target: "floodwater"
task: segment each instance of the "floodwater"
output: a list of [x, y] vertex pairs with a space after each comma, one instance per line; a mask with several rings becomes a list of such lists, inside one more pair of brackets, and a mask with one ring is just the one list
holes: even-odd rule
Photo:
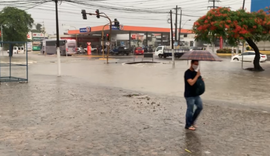
[[[186, 105], [183, 96], [183, 75], [188, 66], [187, 61], [177, 61], [174, 70], [169, 60], [155, 60], [163, 63], [151, 64], [140, 64], [128, 65], [123, 63], [133, 60], [130, 58], [120, 58], [116, 64], [113, 59], [109, 65], [96, 58], [80, 57], [82, 58], [62, 57], [62, 77], [57, 77], [56, 57], [50, 56], [38, 56], [34, 55], [29, 58], [38, 62], [29, 66], [30, 79], [28, 84], [2, 83], [0, 87], [0, 102], [1, 106], [0, 117], [0, 156], [121, 156], [229, 156], [268, 156], [270, 152], [269, 148], [270, 140], [269, 112], [260, 109], [256, 110], [233, 107], [222, 107], [228, 104], [252, 106], [264, 106], [269, 107], [269, 99], [268, 95], [270, 64], [262, 64], [266, 71], [258, 73], [242, 70], [239, 63], [226, 59], [222, 62], [201, 62], [201, 71], [206, 83], [207, 90], [202, 99], [206, 104], [198, 122], [199, 127], [195, 133], [184, 130], [184, 118]], [[124, 96], [133, 94], [138, 93], [142, 95], [149, 94], [148, 96], [134, 97]], [[245, 67], [250, 67], [250, 63], [245, 63]]]
[[[169, 60], [156, 59], [162, 63], [150, 64], [137, 64], [129, 65], [124, 62], [129, 62], [133, 59], [125, 59], [115, 60], [119, 63], [113, 63], [114, 60], [110, 60], [111, 62], [108, 66], [105, 61], [92, 58], [91, 59], [85, 58], [76, 59], [72, 58], [63, 58], [62, 71], [63, 76], [72, 76], [76, 81], [81, 80], [93, 84], [97, 84], [103, 86], [107, 86], [123, 88], [136, 91], [148, 92], [171, 96], [178, 96], [183, 97], [184, 85], [183, 75], [186, 69], [189, 68], [188, 61], [176, 61], [175, 69]], [[200, 66], [202, 75], [206, 84], [206, 91], [203, 97], [210, 100], [228, 101], [245, 105], [251, 105], [270, 106], [270, 99], [269, 92], [270, 84], [269, 80], [270, 76], [270, 64], [266, 62], [261, 64], [265, 71], [263, 72], [253, 72], [241, 69], [241, 62], [232, 62], [228, 59], [224, 59], [223, 62], [201, 62]], [[37, 74], [43, 74], [56, 75], [57, 64], [45, 62], [32, 66], [30, 72]], [[252, 63], [244, 62], [244, 68], [252, 67]]]

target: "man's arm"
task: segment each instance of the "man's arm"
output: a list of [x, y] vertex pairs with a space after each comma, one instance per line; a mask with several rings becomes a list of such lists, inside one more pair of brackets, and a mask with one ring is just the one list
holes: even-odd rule
[[187, 83], [188, 82], [190, 86], [193, 86], [196, 82], [200, 76], [201, 75], [200, 70], [199, 70], [196, 75], [193, 79], [189, 78], [191, 79], [187, 79]]

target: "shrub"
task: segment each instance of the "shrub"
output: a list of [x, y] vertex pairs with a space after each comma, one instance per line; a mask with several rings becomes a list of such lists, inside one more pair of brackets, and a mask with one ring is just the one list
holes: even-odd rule
[[[232, 53], [232, 49], [226, 48], [222, 49], [217, 50], [217, 53]], [[233, 52], [236, 53], [236, 49], [234, 49]], [[241, 50], [239, 50], [239, 53], [241, 53]]]
[[[236, 53], [236, 49], [234, 49], [234, 53]], [[239, 48], [239, 53], [241, 53], [241, 50]]]
[[231, 49], [225, 48], [223, 49], [221, 49], [217, 50], [217, 53], [231, 53]]

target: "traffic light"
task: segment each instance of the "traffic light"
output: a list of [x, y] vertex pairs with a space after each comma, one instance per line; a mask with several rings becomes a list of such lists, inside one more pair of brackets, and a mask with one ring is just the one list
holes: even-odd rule
[[109, 41], [110, 41], [110, 35], [108, 34], [106, 34], [106, 40]]
[[85, 10], [82, 10], [82, 16], [85, 21], [87, 19], [86, 12]]
[[99, 18], [100, 18], [99, 8], [98, 10], [97, 8], [96, 13], [96, 17]]
[[116, 19], [114, 19], [114, 24], [119, 30], [120, 25], [118, 20]]

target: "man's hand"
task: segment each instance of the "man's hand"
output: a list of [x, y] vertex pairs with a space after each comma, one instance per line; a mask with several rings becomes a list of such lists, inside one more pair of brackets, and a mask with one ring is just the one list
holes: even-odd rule
[[201, 76], [201, 73], [199, 69], [197, 72], [197, 76], [196, 74], [197, 77]]
[[195, 79], [188, 79], [187, 82], [192, 86], [193, 86], [201, 75], [200, 71], [199, 69], [195, 77], [193, 78]]

